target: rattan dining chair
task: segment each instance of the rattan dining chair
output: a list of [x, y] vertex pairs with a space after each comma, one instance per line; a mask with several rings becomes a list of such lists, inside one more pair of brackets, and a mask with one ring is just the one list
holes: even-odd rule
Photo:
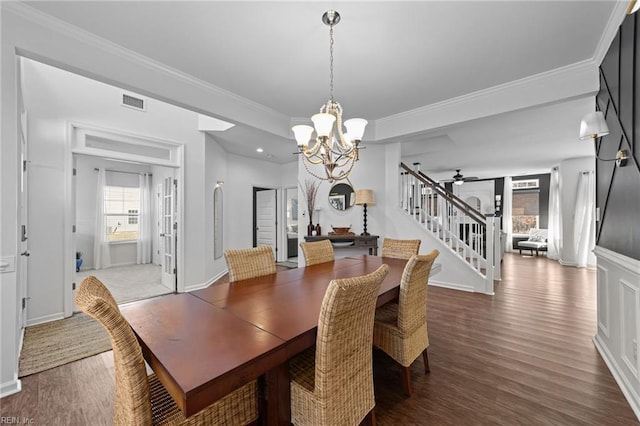
[[316, 345], [290, 360], [291, 386], [291, 420], [294, 425], [357, 425], [367, 417], [371, 424], [375, 424], [373, 377], [371, 344], [375, 306], [380, 286], [389, 271], [388, 265], [383, 265], [374, 272], [364, 276], [331, 280], [324, 297], [318, 322]]
[[410, 396], [413, 392], [409, 367], [422, 353], [425, 371], [425, 375], [430, 371], [427, 350], [429, 343], [427, 327], [427, 284], [430, 271], [435, 259], [439, 255], [439, 251], [434, 249], [429, 255], [415, 255], [410, 258], [406, 265], [401, 279], [398, 303], [389, 303], [377, 309], [375, 315], [373, 338], [373, 346], [382, 350], [402, 366], [402, 376], [405, 393]]
[[301, 242], [300, 246], [303, 252], [306, 266], [310, 266], [315, 264], [333, 261], [335, 257], [333, 247], [331, 241], [327, 239], [323, 240], [310, 242]]
[[273, 249], [269, 246], [260, 246], [255, 248], [243, 249], [235, 249], [225, 250], [224, 253], [229, 272], [229, 282], [233, 282], [277, 273], [276, 264]]
[[413, 255], [417, 255], [419, 251], [421, 240], [417, 239], [407, 240], [387, 238], [384, 238], [382, 246], [382, 257], [388, 257], [408, 260]]
[[84, 279], [76, 293], [76, 302], [81, 310], [98, 321], [108, 331], [113, 349], [115, 369], [115, 399], [113, 425], [245, 425], [258, 419], [258, 402], [256, 380], [247, 384], [187, 419], [155, 375], [147, 376], [145, 365], [140, 346], [129, 324], [121, 314], [110, 292], [97, 278], [91, 276]]

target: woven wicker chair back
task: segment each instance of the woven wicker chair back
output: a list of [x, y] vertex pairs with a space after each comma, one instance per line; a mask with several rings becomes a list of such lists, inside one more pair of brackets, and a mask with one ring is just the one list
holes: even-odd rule
[[84, 279], [76, 292], [76, 303], [81, 310], [98, 321], [106, 330], [110, 337], [114, 355], [116, 388], [116, 396], [113, 425], [151, 425], [152, 421], [149, 388], [145, 366], [140, 347], [134, 334], [129, 324], [121, 314], [116, 303], [108, 289], [96, 278], [92, 276]]
[[382, 256], [401, 259], [408, 259], [412, 256], [418, 254], [421, 242], [422, 241], [417, 239], [409, 240], [404, 240], [388, 238], [383, 239]]
[[340, 424], [358, 424], [375, 405], [373, 384], [372, 357], [371, 353], [375, 306], [381, 283], [388, 274], [389, 269], [388, 265], [383, 265], [374, 272], [364, 276], [332, 280], [324, 296], [319, 319], [316, 347], [315, 394], [320, 401], [320, 405], [342, 413], [338, 416], [327, 416], [327, 418], [340, 419]]
[[233, 282], [262, 276], [276, 273], [276, 265], [273, 250], [270, 246], [261, 246], [254, 248], [230, 250], [225, 250], [224, 254], [229, 272], [229, 282]]
[[333, 261], [334, 259], [334, 251], [330, 240], [319, 240], [321, 241], [307, 242], [301, 242], [300, 246], [303, 252], [306, 266], [310, 266], [315, 264]]
[[426, 255], [413, 255], [406, 264], [401, 280], [398, 308], [398, 328], [403, 331], [405, 335], [409, 335], [418, 328], [426, 323], [427, 319], [427, 285], [431, 268], [439, 253], [435, 248], [432, 252]]
[[84, 288], [84, 292], [91, 294], [96, 297], [100, 297], [110, 304], [119, 311], [119, 308], [113, 296], [106, 286], [95, 276], [87, 276], [82, 282], [81, 284]]

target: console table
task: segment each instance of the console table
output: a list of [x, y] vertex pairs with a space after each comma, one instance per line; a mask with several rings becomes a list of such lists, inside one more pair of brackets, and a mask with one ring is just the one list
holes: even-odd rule
[[336, 248], [343, 247], [368, 248], [369, 255], [378, 255], [378, 240], [379, 236], [375, 235], [362, 236], [362, 235], [335, 235], [306, 236], [304, 237], [305, 241], [310, 242], [329, 239]]

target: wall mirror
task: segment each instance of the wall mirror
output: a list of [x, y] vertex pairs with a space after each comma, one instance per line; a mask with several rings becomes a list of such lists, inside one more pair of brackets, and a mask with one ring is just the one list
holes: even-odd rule
[[345, 183], [337, 183], [332, 186], [329, 192], [328, 200], [331, 207], [337, 210], [343, 211], [348, 209], [354, 205], [355, 201], [355, 195], [353, 187], [349, 184]]
[[222, 187], [217, 183], [213, 193], [213, 204], [214, 240], [214, 259], [222, 258], [223, 252], [223, 200]]

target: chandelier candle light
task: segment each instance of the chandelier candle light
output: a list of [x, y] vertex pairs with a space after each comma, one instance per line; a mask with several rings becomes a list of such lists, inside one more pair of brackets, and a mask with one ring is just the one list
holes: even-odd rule
[[[333, 91], [333, 27], [340, 22], [340, 14], [332, 9], [323, 14], [322, 22], [330, 27], [329, 35], [330, 43], [330, 98], [327, 103], [320, 108], [320, 113], [316, 114], [311, 117], [314, 127], [307, 125], [297, 125], [292, 127], [298, 147], [299, 152], [303, 157], [303, 162], [307, 171], [316, 178], [333, 182], [347, 178], [355, 163], [359, 159], [358, 150], [368, 121], [360, 118], [345, 120], [344, 125], [347, 131], [343, 133], [342, 106], [334, 100]], [[321, 176], [311, 171], [308, 164], [315, 165], [323, 164], [326, 176]]]

